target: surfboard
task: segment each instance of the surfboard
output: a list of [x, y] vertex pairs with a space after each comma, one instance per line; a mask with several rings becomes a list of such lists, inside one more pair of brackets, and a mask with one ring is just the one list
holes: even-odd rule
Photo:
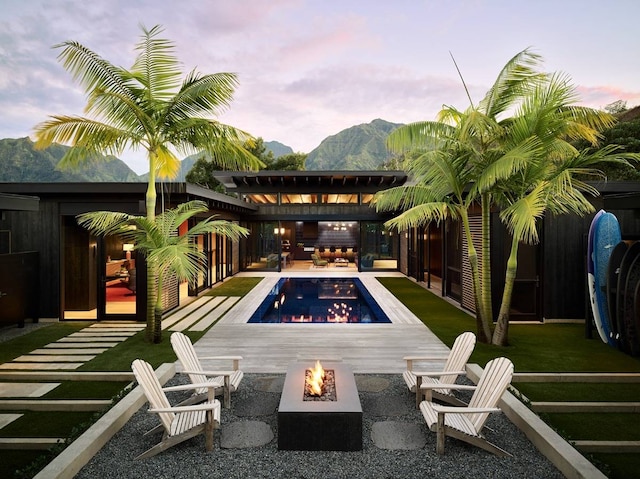
[[626, 287], [627, 279], [630, 268], [634, 261], [640, 254], [640, 242], [633, 242], [622, 259], [618, 276], [617, 297], [616, 303], [617, 307], [617, 311], [616, 315], [619, 325], [620, 338], [619, 343], [620, 348], [625, 352], [630, 353], [630, 341], [627, 320], [625, 318], [627, 308], [632, 307], [632, 299], [626, 297]]
[[620, 271], [621, 261], [628, 249], [627, 243], [621, 240], [613, 249], [607, 267], [607, 280], [606, 284], [608, 311], [612, 334], [617, 346], [620, 347], [621, 329], [621, 318], [618, 318], [617, 309], [617, 296], [618, 278]]
[[605, 212], [596, 219], [593, 241], [593, 253], [596, 303], [599, 313], [599, 318], [600, 328], [598, 328], [602, 340], [612, 346], [616, 346], [616, 341], [612, 333], [612, 329], [608, 311], [608, 306], [606, 290], [607, 274], [607, 268], [613, 249], [621, 240], [621, 233], [619, 224], [617, 218], [611, 213]]
[[599, 335], [604, 342], [608, 342], [601, 329], [600, 315], [596, 300], [596, 284], [594, 272], [594, 257], [595, 259], [594, 250], [595, 245], [594, 241], [596, 225], [600, 217], [605, 213], [604, 210], [599, 210], [592, 220], [589, 230], [588, 237], [587, 262], [587, 278], [590, 302], [594, 325], [596, 326]]
[[628, 347], [628, 353], [635, 356], [640, 355], [640, 333], [638, 321], [636, 314], [636, 308], [638, 289], [640, 282], [640, 255], [636, 255], [629, 269], [626, 282], [625, 293], [625, 300], [624, 323], [626, 335], [625, 337]]

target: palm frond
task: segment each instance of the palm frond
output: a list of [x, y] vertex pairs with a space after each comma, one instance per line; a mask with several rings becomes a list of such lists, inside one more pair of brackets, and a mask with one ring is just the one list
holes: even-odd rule
[[525, 49], [518, 53], [507, 62], [500, 72], [496, 80], [479, 105], [479, 109], [484, 112], [487, 116], [494, 119], [509, 109], [514, 106], [515, 102], [519, 101], [527, 90], [544, 78], [543, 74], [537, 70], [541, 63], [542, 57], [528, 49]]
[[52, 48], [61, 48], [58, 59], [66, 70], [70, 72], [74, 80], [84, 87], [86, 93], [90, 92], [96, 89], [100, 89], [120, 94], [122, 96], [131, 96], [127, 79], [122, 76], [122, 69], [113, 65], [101, 57], [96, 53], [77, 42], [72, 41], [68, 41], [56, 45]]
[[439, 139], [444, 139], [452, 137], [455, 133], [455, 128], [442, 122], [430, 121], [424, 121], [404, 125], [391, 132], [388, 136], [386, 142], [388, 149], [395, 153], [402, 153], [412, 150], [422, 150], [431, 149], [437, 144]]
[[157, 25], [149, 30], [142, 26], [143, 34], [136, 48], [139, 53], [132, 68], [132, 72], [140, 83], [145, 87], [147, 98], [157, 101], [167, 101], [178, 90], [182, 73], [179, 67], [179, 63], [175, 55], [175, 46], [172, 41], [157, 37], [164, 31], [161, 26]]
[[537, 219], [542, 218], [547, 202], [545, 183], [541, 182], [526, 195], [520, 198], [512, 204], [500, 212], [500, 218], [512, 235], [520, 241], [530, 244], [534, 244], [538, 242], [539, 238], [536, 225]]
[[201, 117], [218, 116], [224, 112], [232, 102], [234, 92], [238, 85], [237, 75], [233, 73], [218, 73], [201, 76], [193, 70], [185, 79], [180, 90], [172, 99], [167, 109], [168, 114], [178, 119], [186, 119], [190, 117]]
[[60, 163], [61, 167], [73, 167], [97, 155], [106, 153], [117, 156], [123, 152], [129, 142], [137, 142], [140, 138], [133, 137], [129, 131], [116, 128], [111, 125], [87, 118], [66, 116], [54, 116], [36, 126], [36, 148], [45, 148], [53, 143], [69, 144], [73, 145], [66, 153]]
[[431, 222], [439, 223], [449, 217], [455, 219], [459, 218], [458, 208], [444, 202], [435, 202], [429, 203], [421, 204], [407, 210], [385, 223], [386, 228], [395, 229], [400, 232], [412, 228], [424, 226]]
[[378, 212], [389, 211], [395, 211], [404, 210], [420, 204], [434, 201], [435, 197], [430, 187], [421, 185], [409, 185], [391, 188], [375, 193], [372, 205]]

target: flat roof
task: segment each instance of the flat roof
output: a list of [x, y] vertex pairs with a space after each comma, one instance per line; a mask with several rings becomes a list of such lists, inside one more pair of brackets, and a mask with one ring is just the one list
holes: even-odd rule
[[301, 171], [285, 171], [263, 170], [258, 172], [226, 171], [217, 172], [214, 176], [227, 190], [240, 193], [308, 192], [330, 192], [340, 187], [342, 191], [359, 192], [375, 192], [380, 190], [402, 185], [407, 181], [408, 177], [406, 173], [401, 171]]
[[[123, 195], [140, 195], [140, 199], [143, 200], [147, 187], [147, 182], [52, 182], [46, 183], [31, 182], [27, 183], [0, 183], [0, 195], [15, 196], [23, 194], [46, 196], [50, 195], [76, 197], [101, 195], [106, 196], [113, 195], [121, 199]], [[181, 194], [199, 199], [208, 200], [218, 207], [231, 207], [248, 211], [254, 211], [256, 207], [239, 199], [192, 184], [184, 182], [168, 182], [155, 184], [159, 198], [162, 192], [169, 194]]]
[[27, 211], [39, 211], [39, 198], [35, 196], [28, 196], [4, 193], [0, 193], [0, 210]]

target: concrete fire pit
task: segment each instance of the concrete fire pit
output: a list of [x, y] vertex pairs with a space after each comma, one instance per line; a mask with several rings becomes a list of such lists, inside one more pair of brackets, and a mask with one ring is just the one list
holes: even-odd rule
[[278, 411], [278, 448], [282, 450], [319, 450], [352, 451], [362, 450], [362, 409], [352, 369], [346, 364], [337, 362], [322, 363], [324, 370], [333, 370], [334, 374], [336, 400], [322, 401], [305, 401], [305, 374], [307, 369], [313, 368], [313, 363], [306, 361], [291, 363], [288, 368]]

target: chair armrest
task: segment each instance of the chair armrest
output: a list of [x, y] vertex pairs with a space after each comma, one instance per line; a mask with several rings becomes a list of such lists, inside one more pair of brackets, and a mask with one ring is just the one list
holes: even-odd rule
[[435, 372], [419, 372], [411, 371], [415, 376], [424, 377], [437, 377], [455, 374], [456, 375], [466, 375], [466, 371], [449, 371], [443, 372], [445, 371]]
[[170, 386], [161, 389], [166, 392], [179, 391], [190, 390], [204, 388], [211, 389], [215, 389], [221, 387], [211, 383], [192, 383], [190, 384], [181, 385], [175, 386]]
[[194, 405], [184, 406], [178, 406], [166, 408], [159, 408], [149, 409], [148, 412], [155, 413], [174, 413], [195, 411], [206, 410], [214, 410], [220, 408], [220, 403], [217, 399], [211, 402], [207, 402]]
[[450, 413], [471, 414], [482, 413], [499, 412], [502, 410], [499, 408], [478, 408], [447, 406], [442, 406], [437, 404], [433, 404], [433, 410], [439, 413]]
[[235, 371], [231, 370], [213, 371], [208, 371], [202, 370], [198, 371], [184, 370], [179, 372], [182, 374], [198, 374], [208, 376], [229, 376], [233, 375]]
[[473, 385], [451, 384], [444, 384], [440, 383], [438, 384], [429, 383], [425, 384], [421, 384], [420, 389], [428, 390], [429, 389], [445, 389], [466, 390], [475, 390], [477, 386]]

